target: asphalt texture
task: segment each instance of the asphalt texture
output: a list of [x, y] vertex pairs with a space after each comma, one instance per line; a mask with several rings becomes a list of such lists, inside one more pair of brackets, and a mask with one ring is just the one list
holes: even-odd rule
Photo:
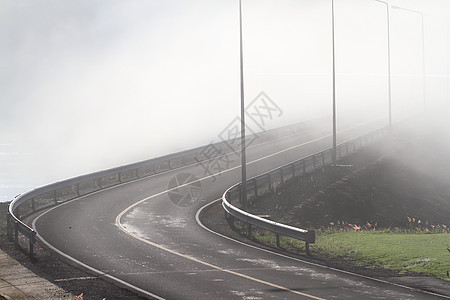
[[[38, 236], [61, 254], [76, 260], [106, 278], [116, 281], [150, 298], [183, 299], [265, 299], [269, 298], [300, 299], [439, 299], [439, 297], [416, 290], [336, 270], [254, 248], [224, 238], [206, 230], [196, 221], [196, 214], [201, 207], [221, 197], [226, 189], [240, 180], [240, 157], [235, 154], [229, 154], [229, 168], [216, 170], [212, 175], [205, 173], [205, 168], [198, 165], [189, 166], [126, 183], [79, 198], [56, 207], [39, 216], [34, 223]], [[254, 176], [295, 160], [328, 148], [332, 139], [329, 128], [322, 128], [314, 131], [301, 133], [274, 142], [251, 146], [247, 149], [248, 177]], [[342, 126], [338, 142], [362, 135], [382, 126], [380, 121]], [[199, 178], [198, 182], [178, 188], [176, 186], [194, 178]]]

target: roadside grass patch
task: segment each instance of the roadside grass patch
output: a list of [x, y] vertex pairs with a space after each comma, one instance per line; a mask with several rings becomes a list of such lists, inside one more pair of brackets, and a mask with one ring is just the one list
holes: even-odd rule
[[336, 257], [344, 258], [353, 262], [358, 265], [370, 268], [383, 268], [398, 271], [401, 275], [409, 272], [429, 275], [448, 280], [447, 273], [450, 269], [450, 252], [446, 249], [450, 248], [450, 234], [446, 233], [401, 233], [385, 230], [381, 231], [349, 232], [338, 232], [332, 233], [318, 232], [316, 244], [310, 246], [312, 253]]
[[[374, 269], [387, 269], [395, 271], [401, 274], [414, 273], [432, 276], [450, 281], [446, 274], [450, 269], [450, 243], [450, 235], [448, 231], [429, 232], [399, 229], [381, 229], [366, 231], [341, 231], [335, 228], [325, 228], [316, 231], [316, 243], [309, 246], [312, 256], [342, 259], [357, 266]], [[238, 232], [261, 244], [276, 248], [276, 234], [262, 229], [253, 228], [249, 237], [248, 225], [236, 221], [235, 228]], [[305, 242], [284, 236], [280, 236], [280, 248], [290, 252], [305, 253]]]

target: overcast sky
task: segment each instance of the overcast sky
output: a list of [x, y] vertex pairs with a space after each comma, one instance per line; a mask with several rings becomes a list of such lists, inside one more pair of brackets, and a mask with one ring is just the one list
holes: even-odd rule
[[[10, 1], [0, 0], [0, 143], [14, 143], [21, 152], [31, 153], [29, 161], [23, 160], [24, 170], [31, 166], [35, 172], [48, 174], [49, 181], [148, 158], [209, 143], [239, 114], [239, 71], [238, 0], [170, 0], [158, 1], [144, 0], [110, 1], [80, 0]], [[243, 0], [244, 32], [245, 96], [248, 103], [263, 90], [283, 111], [283, 116], [274, 120], [269, 126], [274, 127], [329, 114], [331, 106], [331, 22], [330, 0]], [[366, 113], [368, 118], [387, 117], [387, 71], [386, 8], [382, 3], [366, 0], [335, 0], [336, 16], [337, 99], [339, 113]], [[422, 39], [420, 14], [400, 9], [391, 9], [391, 27], [394, 116], [400, 118], [400, 112], [413, 112], [419, 109], [422, 99]], [[448, 25], [442, 20], [450, 10], [450, 1], [442, 0], [392, 0], [390, 4], [424, 12], [433, 16], [425, 16], [426, 71], [429, 97], [439, 104], [447, 100], [448, 46]], [[59, 168], [47, 168], [50, 163]]]

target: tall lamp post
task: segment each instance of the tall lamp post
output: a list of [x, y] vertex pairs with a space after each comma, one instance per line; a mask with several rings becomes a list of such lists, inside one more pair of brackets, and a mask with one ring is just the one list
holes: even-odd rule
[[388, 65], [388, 85], [389, 105], [389, 127], [393, 126], [392, 125], [392, 106], [391, 85], [391, 60], [390, 39], [390, 16], [389, 5], [387, 2], [379, 0], [374, 0], [381, 3], [383, 3], [386, 5], [387, 23], [387, 45]]
[[336, 153], [337, 147], [336, 143], [337, 139], [336, 112], [336, 78], [335, 55], [335, 21], [334, 4], [334, 0], [331, 0], [332, 18], [332, 90], [333, 88], [332, 95], [333, 98], [332, 101], [333, 127], [333, 138], [332, 161], [332, 165], [335, 166], [336, 164]]
[[423, 67], [423, 109], [425, 113], [426, 107], [426, 75], [425, 54], [425, 41], [424, 20], [424, 13], [414, 10], [406, 8], [395, 6], [390, 6], [394, 9], [398, 9], [407, 11], [419, 14], [421, 17], [422, 40], [422, 57], [423, 63], [422, 61]]
[[241, 169], [242, 173], [241, 190], [241, 199], [243, 206], [244, 210], [247, 210], [247, 197], [246, 174], [246, 154], [245, 149], [246, 151], [245, 140], [245, 123], [244, 88], [244, 83], [243, 60], [243, 45], [242, 22], [242, 9], [241, 0], [239, 0], [239, 21], [240, 43], [240, 83], [241, 105]]

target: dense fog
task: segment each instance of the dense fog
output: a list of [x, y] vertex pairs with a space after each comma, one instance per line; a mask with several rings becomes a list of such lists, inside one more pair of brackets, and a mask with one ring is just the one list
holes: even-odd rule
[[[11, 198], [7, 188], [20, 182], [24, 188], [191, 148], [219, 140], [219, 133], [239, 115], [240, 104], [239, 75], [239, 42], [238, 1], [223, 0], [169, 1], [32, 1], [0, 0], [0, 157], [0, 195]], [[332, 76], [331, 1], [243, 0], [244, 70], [246, 104], [250, 102], [262, 91], [281, 109], [282, 114], [272, 117], [267, 129], [324, 116], [331, 120]], [[449, 1], [392, 0], [390, 10], [391, 80], [392, 86], [392, 119], [397, 122], [426, 111], [430, 114], [448, 109], [449, 31], [447, 14], [450, 10]], [[388, 124], [388, 50], [386, 5], [377, 1], [335, 0], [336, 98], [339, 128], [342, 120], [369, 121], [381, 118]]]

